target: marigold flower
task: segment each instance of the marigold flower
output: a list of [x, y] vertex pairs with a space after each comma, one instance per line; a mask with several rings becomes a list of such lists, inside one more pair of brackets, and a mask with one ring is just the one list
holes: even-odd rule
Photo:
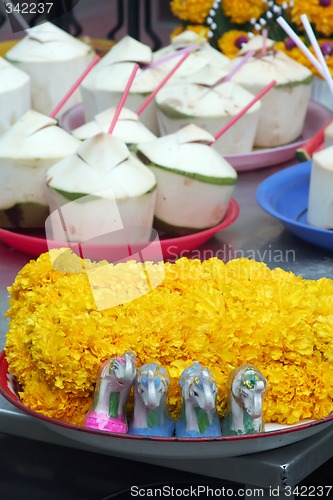
[[249, 40], [248, 39], [247, 32], [239, 30], [231, 30], [226, 32], [219, 38], [218, 42], [218, 46], [222, 53], [226, 55], [227, 57], [232, 58], [236, 56], [241, 48], [242, 44]]
[[197, 24], [203, 24], [212, 6], [212, 0], [171, 0], [170, 4], [172, 13], [177, 17], [182, 20], [191, 22]]
[[243, 24], [249, 22], [253, 18], [257, 19], [264, 13], [267, 8], [267, 4], [260, 0], [222, 0], [222, 8], [225, 15], [230, 18], [231, 22], [238, 24]]

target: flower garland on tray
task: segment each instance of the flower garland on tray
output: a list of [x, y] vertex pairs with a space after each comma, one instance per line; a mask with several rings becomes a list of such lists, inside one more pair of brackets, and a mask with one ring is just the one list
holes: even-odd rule
[[[181, 25], [175, 29], [172, 37], [189, 28], [205, 36], [214, 47], [220, 50], [228, 57], [234, 58], [244, 43], [257, 34], [262, 33], [263, 29], [267, 29], [269, 37], [277, 42], [276, 48], [283, 51], [289, 56], [312, 70], [315, 75], [320, 76], [317, 71], [294, 43], [279, 26], [276, 21], [277, 17], [282, 16], [300, 37], [305, 35], [300, 17], [302, 14], [306, 14], [313, 28], [331, 73], [333, 73], [333, 0], [264, 0], [171, 0], [170, 4], [173, 15], [182, 21]], [[303, 40], [313, 53], [313, 49], [305, 36]]]
[[[264, 408], [265, 422], [294, 423], [304, 419], [320, 419], [333, 411], [333, 281], [329, 279], [307, 280], [281, 269], [270, 270], [265, 264], [244, 258], [231, 260], [226, 264], [215, 257], [203, 262], [182, 258], [174, 263], [145, 264], [150, 276], [164, 264], [165, 279], [158, 287], [132, 301], [104, 310], [97, 310], [87, 274], [82, 271], [81, 260], [69, 251], [52, 250], [52, 260], [57, 259], [57, 270], [52, 265], [50, 254], [44, 254], [21, 269], [9, 291], [11, 298], [7, 316], [10, 320], [5, 349], [10, 371], [21, 385], [20, 397], [27, 406], [50, 417], [81, 425], [91, 403], [98, 370], [102, 362], [129, 349], [135, 352], [139, 366], [155, 360], [169, 371], [171, 380], [169, 399], [170, 409], [175, 417], [179, 414], [181, 399], [179, 380], [182, 371], [195, 360], [212, 370], [218, 389], [218, 405], [220, 416], [225, 414], [227, 394], [226, 383], [231, 370], [245, 363], [253, 363], [268, 380], [269, 386]], [[100, 271], [99, 293], [127, 293], [131, 286], [137, 287], [135, 276], [142, 274], [142, 265], [135, 262], [113, 264], [84, 262], [84, 268]], [[105, 264], [110, 267], [105, 274]]]

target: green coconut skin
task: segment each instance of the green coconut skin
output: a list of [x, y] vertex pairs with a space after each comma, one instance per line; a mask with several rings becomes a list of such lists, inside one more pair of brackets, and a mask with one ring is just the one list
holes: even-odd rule
[[177, 236], [179, 237], [197, 233], [200, 231], [204, 231], [205, 229], [209, 229], [209, 227], [204, 228], [200, 227], [201, 228], [195, 228], [191, 227], [191, 228], [177, 226], [169, 224], [155, 216], [153, 226], [159, 233], [164, 235], [165, 238], [169, 236], [172, 237]]
[[49, 207], [30, 202], [21, 202], [23, 203], [18, 203], [7, 209], [0, 209], [0, 227], [8, 229], [28, 229], [45, 228], [45, 221], [49, 214]]
[[295, 87], [301, 85], [310, 85], [312, 82], [314, 78], [313, 75], [310, 75], [310, 76], [303, 80], [297, 81], [281, 84], [277, 84], [276, 87], [277, 88], [290, 88]]
[[[49, 185], [49, 188], [58, 193], [65, 198], [70, 201], [76, 201], [82, 198], [89, 196], [89, 201], [100, 199], [100, 197], [92, 195], [93, 194], [83, 193], [73, 193], [58, 189], [53, 187]], [[157, 184], [156, 184], [150, 189], [139, 197], [144, 196], [145, 196], [151, 193], [157, 189]]]
[[196, 180], [204, 183], [218, 185], [235, 185], [237, 181], [237, 177], [233, 178], [225, 177], [222, 178], [210, 176], [206, 176], [202, 174], [175, 169], [159, 165], [152, 162], [142, 153], [138, 149], [137, 156], [144, 164], [150, 168], [159, 168], [169, 172]]

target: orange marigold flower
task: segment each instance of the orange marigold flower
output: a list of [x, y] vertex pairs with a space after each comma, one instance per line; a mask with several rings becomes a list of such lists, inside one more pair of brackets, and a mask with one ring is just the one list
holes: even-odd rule
[[224, 33], [219, 39], [217, 43], [222, 53], [224, 53], [227, 57], [232, 58], [236, 56], [241, 48], [243, 43], [246, 43], [248, 40], [247, 32], [239, 30], [231, 30]]
[[253, 18], [258, 19], [263, 13], [267, 8], [267, 4], [260, 0], [223, 0], [222, 5], [223, 10], [225, 15], [230, 18], [231, 22], [238, 24], [242, 24], [248, 22]]
[[198, 24], [203, 24], [212, 6], [212, 0], [172, 0], [170, 4], [172, 12], [175, 16], [182, 20], [187, 21]]

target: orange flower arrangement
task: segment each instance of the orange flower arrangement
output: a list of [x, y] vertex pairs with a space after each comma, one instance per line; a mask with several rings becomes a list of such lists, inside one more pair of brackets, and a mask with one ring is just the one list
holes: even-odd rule
[[[215, 257], [204, 262], [184, 258], [164, 264], [165, 278], [158, 287], [132, 301], [104, 310], [97, 310], [87, 275], [83, 270], [80, 259], [67, 251], [54, 250], [51, 255], [64, 260], [64, 271], [53, 268], [50, 254], [44, 254], [21, 269], [10, 289], [10, 307], [7, 314], [10, 320], [5, 349], [11, 373], [16, 376], [22, 388], [21, 399], [29, 407], [48, 416], [81, 425], [90, 405], [98, 368], [103, 361], [129, 349], [136, 353], [139, 365], [155, 360], [169, 370], [171, 380], [169, 403], [173, 416], [179, 414], [181, 396], [178, 380], [185, 367], [196, 360], [212, 370], [219, 389], [218, 404], [220, 416], [224, 414], [226, 407], [226, 382], [232, 369], [246, 363], [254, 363], [268, 380], [269, 388], [264, 409], [266, 421], [292, 424], [307, 418], [320, 419], [333, 411], [333, 312], [333, 281], [329, 279], [306, 280], [280, 269], [270, 270], [265, 264], [242, 258], [225, 263]], [[134, 273], [141, 272], [141, 265], [134, 262], [114, 264], [100, 263], [100, 291], [114, 291], [125, 282], [137, 286]], [[159, 264], [146, 263], [151, 272], [159, 272]], [[85, 270], [97, 265], [84, 261]], [[104, 265], [110, 266], [106, 278]]]

